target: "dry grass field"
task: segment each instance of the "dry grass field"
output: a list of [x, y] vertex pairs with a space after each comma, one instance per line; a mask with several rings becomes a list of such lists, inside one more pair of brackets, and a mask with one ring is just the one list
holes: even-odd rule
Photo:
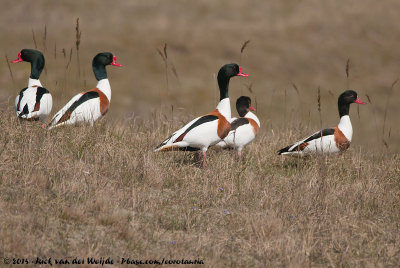
[[[202, 259], [207, 267], [355, 267], [398, 267], [400, 263], [400, 128], [399, 119], [400, 83], [395, 83], [400, 74], [399, 23], [400, 2], [392, 0], [359, 2], [335, 0], [277, 1], [202, 0], [98, 1], [3, 0], [0, 21], [0, 36], [3, 58], [0, 68], [0, 202], [0, 265], [4, 265], [4, 258], [74, 258], [101, 257], [141, 259]], [[218, 101], [216, 74], [221, 65], [236, 61], [250, 77], [232, 79], [230, 87], [231, 103], [242, 94], [252, 98], [262, 125], [257, 138], [244, 152], [244, 162], [238, 163], [234, 153], [209, 149], [207, 169], [198, 169], [192, 154], [179, 152], [156, 154], [152, 151], [162, 140], [193, 117], [213, 110]], [[15, 95], [26, 85], [30, 66], [25, 63], [7, 65], [21, 49], [35, 47], [45, 53], [46, 67], [41, 77], [42, 84], [54, 95], [54, 113], [78, 92], [96, 85], [91, 68], [91, 59], [100, 51], [112, 51], [124, 68], [107, 68], [113, 94], [109, 113], [93, 126], [67, 127], [48, 131], [41, 129], [39, 123], [17, 121], [12, 106]], [[337, 96], [347, 88], [355, 89], [368, 105], [350, 108], [354, 131], [353, 142], [348, 152], [330, 157], [312, 157], [308, 159], [282, 158], [276, 155], [277, 150], [321, 127], [333, 126], [338, 123]], [[78, 17], [81, 36], [78, 50], [76, 44], [76, 21]], [[318, 112], [317, 95], [318, 87], [321, 93], [321, 113]], [[242, 44], [248, 40], [248, 44], [241, 53]], [[349, 59], [348, 78], [345, 67]], [[162, 57], [165, 44], [167, 57]], [[79, 267], [94, 267], [85, 263]]]

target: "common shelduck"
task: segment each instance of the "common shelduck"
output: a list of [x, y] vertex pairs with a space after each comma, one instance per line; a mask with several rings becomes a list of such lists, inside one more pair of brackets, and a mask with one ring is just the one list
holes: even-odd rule
[[207, 114], [199, 117], [191, 121], [182, 128], [175, 132], [168, 138], [161, 143], [154, 151], [171, 151], [175, 150], [192, 151], [202, 150], [203, 159], [201, 166], [206, 166], [206, 152], [209, 146], [214, 145], [226, 137], [230, 130], [231, 109], [228, 94], [228, 90], [230, 78], [236, 76], [240, 76], [247, 77], [247, 74], [242, 73], [242, 68], [235, 64], [226, 64], [219, 70], [217, 78], [220, 92], [220, 100], [216, 108], [213, 112]]
[[10, 62], [12, 63], [16, 63], [24, 61], [31, 63], [31, 73], [28, 82], [28, 87], [21, 90], [15, 101], [14, 108], [18, 117], [22, 119], [31, 120], [40, 120], [44, 128], [44, 123], [51, 111], [52, 107], [52, 97], [49, 91], [43, 87], [39, 79], [41, 73], [45, 65], [45, 60], [43, 54], [39, 51], [31, 49], [24, 49], [18, 54], [18, 58]]
[[311, 153], [326, 154], [341, 152], [346, 150], [349, 148], [353, 133], [352, 126], [349, 115], [350, 103], [366, 104], [358, 98], [356, 92], [352, 90], [347, 90], [340, 95], [338, 99], [338, 107], [340, 119], [338, 126], [333, 128], [329, 128], [319, 131], [308, 137], [292, 145], [286, 147], [278, 151], [278, 155], [288, 155], [303, 156]]
[[222, 148], [228, 148], [237, 149], [238, 153], [239, 160], [241, 160], [242, 153], [242, 149], [251, 142], [253, 141], [258, 131], [260, 126], [260, 122], [257, 116], [249, 110], [256, 111], [251, 105], [251, 99], [246, 96], [242, 96], [236, 100], [236, 108], [238, 113], [240, 117], [231, 119], [231, 129], [228, 135], [223, 140], [215, 145]]
[[117, 62], [117, 58], [112, 53], [104, 52], [96, 55], [92, 62], [92, 68], [95, 76], [98, 81], [96, 88], [82, 92], [76, 95], [58, 112], [54, 115], [50, 124], [49, 125], [49, 129], [65, 125], [69, 125], [82, 122], [86, 122], [91, 125], [105, 114], [108, 110], [111, 99], [111, 89], [105, 66], [110, 65], [121, 67], [122, 65]]

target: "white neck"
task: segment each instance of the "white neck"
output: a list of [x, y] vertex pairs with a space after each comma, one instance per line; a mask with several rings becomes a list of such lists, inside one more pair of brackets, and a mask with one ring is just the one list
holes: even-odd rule
[[35, 79], [29, 78], [28, 83], [28, 87], [37, 86], [43, 87], [42, 86], [42, 84], [41, 84], [39, 79]]
[[260, 128], [260, 122], [257, 116], [253, 113], [249, 111], [244, 117], [247, 118], [253, 119], [258, 125]]
[[340, 123], [339, 121], [338, 127], [343, 133], [350, 142], [352, 139], [353, 131], [352, 126], [349, 115], [345, 115], [340, 118]]
[[96, 87], [100, 90], [105, 94], [109, 101], [111, 101], [111, 87], [108, 79], [106, 78], [104, 79], [99, 80]]
[[221, 114], [229, 121], [231, 120], [231, 111], [230, 102], [229, 98], [224, 98], [218, 103], [217, 107], [216, 107]]

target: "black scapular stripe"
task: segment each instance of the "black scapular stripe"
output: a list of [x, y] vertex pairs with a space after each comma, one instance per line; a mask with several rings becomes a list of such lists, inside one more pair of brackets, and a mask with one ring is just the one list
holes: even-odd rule
[[178, 142], [182, 140], [187, 133], [194, 128], [202, 124], [213, 121], [218, 119], [218, 116], [214, 115], [205, 115], [200, 118], [185, 130], [185, 132], [180, 135], [174, 142]]
[[19, 96], [18, 102], [17, 105], [17, 111], [20, 111], [20, 102], [23, 97], [25, 90], [26, 92], [27, 87], [25, 88], [24, 88], [20, 91]]
[[318, 132], [306, 139], [304, 142], [308, 142], [313, 140], [316, 139], [320, 138], [324, 136], [333, 135], [335, 130], [331, 128], [327, 129], [325, 129], [320, 132]]
[[[320, 138], [324, 136], [333, 135], [335, 130], [331, 128], [328, 128], [316, 133], [309, 137], [301, 143], [305, 143], [313, 140], [316, 139]], [[289, 149], [295, 144], [293, 144], [288, 146], [284, 148], [283, 148], [278, 151], [278, 154], [281, 155], [282, 153], [289, 152]]]
[[182, 151], [196, 151], [200, 150], [200, 148], [190, 147], [192, 146], [188, 146], [186, 147], [180, 147], [179, 150]]
[[[190, 126], [186, 130], [186, 131], [179, 136], [173, 143], [181, 141], [186, 134], [192, 129], [204, 123], [213, 121], [218, 119], [218, 117], [214, 115], [206, 115], [200, 118]], [[175, 133], [169, 137], [165, 140], [159, 145], [155, 148], [157, 149], [163, 146], [168, 143], [168, 142], [172, 137]], [[183, 148], [179, 150], [190, 151], [195, 151], [199, 149], [192, 147], [181, 147]]]
[[286, 147], [281, 149], [278, 151], [278, 155], [282, 155], [281, 154], [289, 151], [289, 148], [293, 145], [290, 145]]
[[235, 130], [239, 127], [243, 125], [249, 124], [249, 120], [247, 118], [241, 117], [242, 118], [235, 119], [231, 124], [231, 131], [234, 130]]
[[91, 99], [98, 98], [99, 98], [99, 93], [94, 91], [89, 91], [85, 93], [82, 96], [72, 104], [60, 119], [57, 123], [57, 124], [65, 121], [69, 119], [69, 117], [74, 110], [80, 105], [85, 102]]
[[166, 139], [159, 145], [155, 148], [157, 149], [166, 144], [172, 137], [175, 133], [173, 134]]
[[36, 104], [38, 101], [39, 103], [41, 99], [44, 94], [49, 93], [49, 92], [46, 88], [40, 87], [37, 88], [36, 97]]
[[91, 99], [98, 98], [99, 98], [99, 93], [94, 91], [91, 91], [84, 93], [81, 97], [70, 106], [68, 110], [69, 112], [73, 112], [78, 106], [87, 101]]
[[28, 104], [26, 104], [23, 109], [21, 113], [20, 112], [19, 117], [23, 117], [21, 116], [25, 115], [29, 114]]

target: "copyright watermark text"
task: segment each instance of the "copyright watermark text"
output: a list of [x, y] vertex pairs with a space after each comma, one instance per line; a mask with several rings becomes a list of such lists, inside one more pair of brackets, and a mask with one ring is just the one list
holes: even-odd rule
[[110, 257], [88, 257], [84, 258], [72, 257], [61, 258], [45, 257], [23, 258], [7, 257], [3, 257], [3, 264], [22, 265], [26, 264], [55, 266], [60, 265], [78, 265], [82, 264], [109, 265], [119, 264], [126, 265], [141, 265], [150, 264], [154, 265], [173, 264], [204, 264], [204, 260], [200, 259], [187, 259], [183, 258], [179, 259], [168, 259], [164, 258], [156, 259], [139, 259], [127, 257], [114, 258]]

